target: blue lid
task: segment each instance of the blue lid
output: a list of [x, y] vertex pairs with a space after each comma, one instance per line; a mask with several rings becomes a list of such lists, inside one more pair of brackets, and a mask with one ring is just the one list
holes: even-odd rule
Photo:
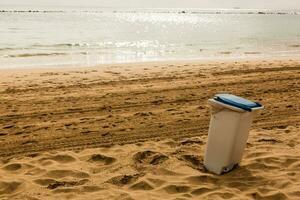
[[251, 112], [252, 110], [252, 108], [262, 107], [262, 105], [256, 102], [253, 102], [249, 100], [245, 99], [244, 98], [229, 94], [217, 94], [216, 96], [215, 94], [214, 100], [215, 100], [228, 105], [243, 109], [244, 110]]

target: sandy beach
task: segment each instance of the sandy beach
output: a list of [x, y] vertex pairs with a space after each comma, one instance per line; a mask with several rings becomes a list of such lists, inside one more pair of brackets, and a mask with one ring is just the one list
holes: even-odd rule
[[[125, 64], [116, 64], [84, 68], [68, 68], [22, 69], [0, 70], [0, 199], [132, 199], [268, 199], [273, 200], [300, 199], [300, 91], [300, 59], [283, 59], [281, 60], [219, 61], [211, 62], [189, 61]], [[203, 166], [203, 158], [210, 116], [210, 109], [206, 101], [215, 94], [221, 92], [230, 93], [262, 103], [266, 107], [254, 120], [243, 159], [239, 167], [227, 174], [219, 176], [207, 172]]]

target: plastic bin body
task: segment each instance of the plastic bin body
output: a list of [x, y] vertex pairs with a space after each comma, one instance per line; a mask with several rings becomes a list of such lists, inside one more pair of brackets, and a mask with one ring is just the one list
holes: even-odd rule
[[239, 108], [221, 103], [211, 98], [209, 101], [212, 107], [211, 118], [209, 128], [208, 138], [205, 155], [204, 162], [206, 169], [217, 174], [230, 171], [233, 167], [241, 161], [242, 157], [247, 141], [249, 133], [250, 128], [254, 117], [257, 112], [260, 108], [254, 109], [250, 112], [244, 110]]

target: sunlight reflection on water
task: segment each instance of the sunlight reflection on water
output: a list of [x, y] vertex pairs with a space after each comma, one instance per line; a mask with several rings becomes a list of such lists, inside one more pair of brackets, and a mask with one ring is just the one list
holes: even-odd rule
[[196, 13], [162, 12], [118, 12], [106, 11], [104, 12], [75, 12], [41, 13], [0, 13], [0, 62], [8, 66], [25, 65], [88, 64], [92, 65], [102, 63], [184, 59], [203, 59], [220, 57], [225, 58], [246, 57], [281, 56], [300, 55], [300, 19], [300, 15], [274, 15], [242, 14], [218, 14]]

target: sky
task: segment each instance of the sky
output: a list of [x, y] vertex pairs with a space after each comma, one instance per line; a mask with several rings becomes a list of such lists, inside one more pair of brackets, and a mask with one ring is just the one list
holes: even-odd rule
[[2, 6], [41, 6], [45, 7], [49, 6], [59, 6], [94, 7], [92, 6], [101, 7], [112, 7], [147, 8], [199, 8], [203, 9], [208, 8], [231, 8], [236, 7], [254, 9], [300, 9], [300, 0], [0, 0], [0, 10]]

